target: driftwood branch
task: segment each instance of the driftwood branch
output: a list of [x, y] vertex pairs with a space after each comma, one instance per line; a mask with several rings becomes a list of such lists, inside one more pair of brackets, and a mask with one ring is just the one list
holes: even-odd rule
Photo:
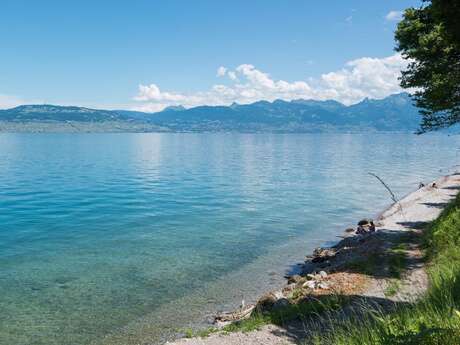
[[402, 215], [404, 216], [403, 209], [401, 204], [396, 196], [391, 189], [384, 181], [382, 181], [384, 180], [374, 173], [370, 172], [368, 172], [368, 174], [374, 177], [386, 188], [390, 195], [394, 203], [397, 204]]

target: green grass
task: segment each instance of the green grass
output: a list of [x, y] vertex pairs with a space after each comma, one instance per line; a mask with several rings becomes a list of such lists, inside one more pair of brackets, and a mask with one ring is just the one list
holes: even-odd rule
[[190, 338], [194, 337], [194, 333], [193, 329], [189, 328], [185, 329], [183, 331], [186, 338]]
[[391, 249], [389, 253], [388, 264], [389, 269], [389, 273], [392, 278], [400, 279], [401, 275], [404, 270], [406, 266], [406, 255], [405, 251], [406, 249], [404, 244], [399, 244], [399, 245]]
[[283, 326], [288, 322], [297, 319], [301, 320], [314, 315], [317, 315], [325, 311], [331, 311], [339, 309], [344, 303], [348, 302], [348, 297], [335, 295], [326, 295], [328, 296], [312, 297], [305, 301], [297, 304], [293, 304], [283, 307], [278, 308], [272, 311], [263, 313], [259, 312], [253, 313], [250, 318], [231, 324], [220, 329], [214, 328], [210, 328], [193, 333], [191, 330], [185, 330], [185, 335], [187, 338], [192, 337], [205, 337], [217, 332], [227, 333], [236, 332], [249, 332], [257, 330], [266, 325], [273, 324]]
[[390, 297], [395, 296], [398, 292], [400, 288], [400, 281], [396, 279], [391, 279], [393, 280], [390, 280], [387, 287], [385, 288], [384, 293], [386, 297]]
[[[460, 196], [458, 196], [425, 231], [423, 240], [427, 255], [428, 271], [430, 286], [425, 296], [417, 303], [410, 305], [401, 305], [394, 311], [387, 314], [369, 307], [365, 316], [358, 315], [342, 323], [330, 323], [331, 331], [317, 334], [314, 339], [314, 344], [361, 345], [460, 345]], [[393, 276], [400, 276], [404, 258], [396, 256], [390, 263], [393, 268]]]
[[330, 311], [338, 309], [349, 300], [347, 297], [335, 295], [326, 295], [328, 296], [312, 297], [305, 301], [279, 308], [267, 313], [255, 313], [249, 318], [222, 328], [224, 332], [228, 332], [241, 331], [246, 332], [256, 330], [263, 326], [263, 325], [272, 324], [283, 326], [288, 322], [297, 319], [301, 320], [311, 316], [319, 314], [325, 311]]
[[347, 268], [352, 271], [358, 272], [364, 274], [370, 275], [374, 273], [378, 264], [379, 259], [378, 255], [374, 256], [359, 258], [353, 260], [348, 263], [347, 264]]

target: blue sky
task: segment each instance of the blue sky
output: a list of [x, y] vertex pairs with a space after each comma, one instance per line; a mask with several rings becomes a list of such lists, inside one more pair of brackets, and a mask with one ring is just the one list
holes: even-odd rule
[[[214, 1], [209, 0], [129, 1], [46, 1], [0, 0], [1, 7], [0, 16], [0, 107], [39, 102], [113, 108], [140, 109], [154, 111], [168, 105], [182, 104], [192, 106], [204, 103], [215, 104], [279, 98], [334, 98], [347, 103], [353, 103], [366, 96], [378, 98], [398, 90], [394, 80], [394, 71], [405, 63], [395, 56], [393, 34], [401, 9], [420, 5], [420, 1], [399, 0], [373, 1], [296, 1], [292, 0]], [[394, 60], [381, 60], [392, 56]]]

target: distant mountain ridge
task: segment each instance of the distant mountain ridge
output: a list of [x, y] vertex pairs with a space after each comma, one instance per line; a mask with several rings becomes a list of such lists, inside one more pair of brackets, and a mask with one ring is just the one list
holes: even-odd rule
[[272, 102], [260, 101], [250, 104], [233, 104], [229, 106], [200, 106], [188, 109], [180, 106], [169, 107], [160, 112], [154, 113], [120, 110], [102, 110], [71, 106], [41, 105], [25, 105], [10, 109], [0, 110], [0, 131], [54, 131], [80, 131], [94, 131], [111, 132], [115, 131], [152, 132], [158, 131], [189, 132], [320, 132], [328, 131], [345, 132], [380, 131], [415, 131], [418, 127], [420, 119], [417, 108], [413, 106], [410, 94], [400, 93], [378, 100], [366, 99], [349, 107], [332, 100], [323, 101], [299, 99], [290, 101], [276, 100]]

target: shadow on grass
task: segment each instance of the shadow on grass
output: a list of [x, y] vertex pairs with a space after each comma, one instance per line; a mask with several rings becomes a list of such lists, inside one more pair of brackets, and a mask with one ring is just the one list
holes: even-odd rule
[[[405, 231], [384, 229], [386, 231], [381, 231], [365, 236], [355, 236], [346, 238], [332, 248], [336, 253], [333, 258], [314, 264], [307, 264], [304, 273], [306, 274], [316, 272], [323, 270], [333, 273], [345, 272], [362, 274], [381, 279], [386, 278], [401, 278], [403, 271], [417, 268], [423, 266], [423, 258], [406, 255], [407, 250], [419, 246], [422, 240], [420, 231], [411, 230]], [[407, 226], [415, 229], [414, 225], [421, 226], [422, 222], [410, 223], [408, 221]], [[425, 227], [426, 223], [422, 223]]]
[[267, 324], [272, 324], [278, 326], [270, 330], [274, 335], [288, 339], [295, 343], [302, 342], [311, 335], [309, 330], [313, 330], [317, 333], [320, 328], [325, 332], [330, 324], [328, 317], [345, 320], [351, 315], [354, 317], [367, 313], [371, 310], [377, 310], [382, 313], [391, 311], [401, 307], [409, 305], [407, 302], [394, 302], [384, 298], [355, 295], [323, 295], [325, 296], [308, 297], [296, 304], [281, 307], [273, 311], [262, 313], [255, 312], [250, 319], [240, 321], [224, 328], [224, 332], [229, 332], [240, 331], [247, 332], [256, 330]]

